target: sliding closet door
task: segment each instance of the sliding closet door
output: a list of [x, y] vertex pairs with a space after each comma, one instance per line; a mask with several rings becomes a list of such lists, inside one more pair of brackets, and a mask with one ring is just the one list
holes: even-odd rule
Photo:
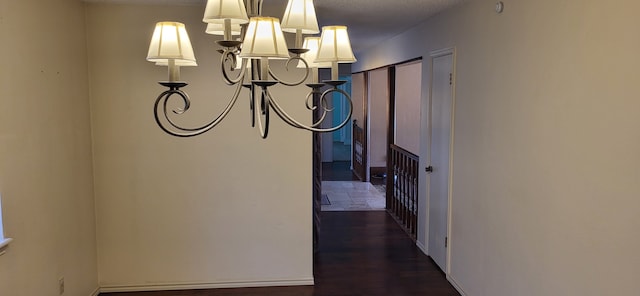
[[353, 151], [352, 156], [352, 165], [354, 174], [362, 181], [366, 181], [367, 153], [367, 128], [366, 124], [367, 120], [366, 96], [366, 73], [361, 73], [352, 74], [352, 87], [351, 91], [352, 95], [353, 108], [352, 121], [353, 119], [352, 138], [352, 147]]
[[419, 154], [420, 144], [420, 118], [422, 71], [422, 61], [420, 60], [396, 66], [395, 89], [395, 139], [394, 144], [414, 154]]
[[368, 78], [368, 98], [369, 116], [368, 120], [369, 126], [369, 136], [368, 141], [369, 145], [369, 169], [368, 173], [374, 176], [386, 173], [387, 162], [388, 134], [389, 112], [389, 68], [383, 68], [376, 70], [370, 71]]
[[386, 206], [389, 212], [413, 239], [417, 239], [418, 229], [418, 212], [419, 168], [420, 124], [422, 61], [415, 61], [395, 66], [392, 77], [392, 85], [391, 90], [394, 95], [390, 101], [392, 105], [390, 112], [391, 119], [390, 136], [393, 140], [389, 148], [387, 176], [394, 176], [387, 179]]

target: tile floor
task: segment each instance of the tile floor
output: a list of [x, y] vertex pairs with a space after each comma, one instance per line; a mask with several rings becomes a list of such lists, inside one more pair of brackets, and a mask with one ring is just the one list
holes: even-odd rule
[[322, 211], [366, 211], [385, 210], [385, 194], [370, 183], [358, 181], [323, 181], [322, 186], [323, 194], [326, 194], [331, 205], [322, 205]]

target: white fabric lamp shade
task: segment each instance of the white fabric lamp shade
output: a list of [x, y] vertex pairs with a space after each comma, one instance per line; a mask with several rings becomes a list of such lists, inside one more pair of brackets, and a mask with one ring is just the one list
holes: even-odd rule
[[288, 48], [278, 20], [277, 18], [267, 17], [252, 17], [250, 20], [239, 57], [244, 58], [280, 58], [284, 59], [289, 58]]
[[289, 0], [283, 17], [281, 26], [283, 31], [293, 33], [297, 30], [301, 30], [303, 34], [316, 34], [320, 32], [313, 2], [313, 0]]
[[[242, 64], [245, 59], [241, 58], [237, 58], [235, 67], [234, 68], [235, 70], [239, 70], [242, 69]], [[251, 61], [252, 60], [248, 59], [246, 64], [246, 68], [249, 69], [251, 68]]]
[[224, 19], [229, 19], [232, 24], [243, 24], [248, 22], [248, 18], [245, 6], [243, 0], [208, 0], [205, 10], [203, 21], [207, 23], [224, 23]]
[[177, 63], [184, 63], [191, 62], [195, 64], [196, 60], [190, 40], [184, 24], [177, 22], [159, 22], [156, 25], [150, 45], [147, 57], [147, 60], [151, 62], [166, 62], [170, 59], [176, 60]]
[[[320, 41], [320, 37], [305, 37], [303, 48], [310, 50], [300, 56], [307, 62], [309, 68], [331, 68], [331, 62], [323, 62], [321, 63], [315, 62], [319, 46]], [[305, 68], [304, 62], [299, 62], [297, 68]]]
[[326, 26], [322, 28], [322, 33], [316, 61], [318, 63], [325, 62], [352, 63], [357, 61], [352, 50], [346, 26]]
[[[205, 31], [207, 34], [218, 35], [224, 35], [225, 31], [224, 33], [225, 28], [223, 23], [208, 23]], [[240, 35], [241, 31], [241, 27], [240, 24], [232, 24], [231, 27], [231, 34], [234, 35]]]
[[[178, 66], [184, 67], [187, 66], [197, 66], [197, 65], [196, 61], [182, 60], [175, 60], [175, 65]], [[169, 66], [169, 60], [167, 59], [163, 60], [159, 60], [154, 63], [158, 66]]]

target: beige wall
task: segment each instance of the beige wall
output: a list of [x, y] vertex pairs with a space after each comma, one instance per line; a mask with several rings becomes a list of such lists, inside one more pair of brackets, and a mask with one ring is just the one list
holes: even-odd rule
[[[223, 108], [233, 89], [221, 82], [218, 65], [219, 55], [213, 37], [204, 33], [205, 24], [201, 22], [203, 6], [150, 6], [93, 4], [87, 7], [91, 84], [92, 123], [95, 148], [95, 188], [97, 215], [99, 272], [100, 285], [108, 290], [125, 290], [295, 284], [312, 284], [311, 153], [311, 133], [286, 126], [273, 114], [270, 136], [267, 140], [261, 139], [257, 130], [250, 127], [248, 96], [245, 91], [225, 121], [208, 133], [195, 138], [175, 138], [164, 133], [155, 124], [152, 111], [155, 98], [164, 89], [155, 82], [166, 79], [166, 69], [145, 61], [149, 41], [156, 21], [173, 20], [186, 23], [200, 67], [182, 69], [183, 78], [191, 84], [185, 89], [191, 96], [194, 122], [210, 118]], [[294, 116], [309, 121], [311, 117], [304, 107], [307, 88], [303, 86], [286, 92], [280, 87], [275, 88], [274, 94]]]
[[2, 111], [0, 118], [0, 190], [3, 200], [4, 229], [7, 236], [15, 239], [0, 258], [0, 295], [13, 296], [30, 295], [58, 295], [58, 281], [61, 276], [65, 278], [65, 295], [91, 295], [97, 287], [96, 246], [92, 170], [86, 47], [83, 3], [75, 0], [22, 0], [18, 1], [0, 0], [0, 104]]
[[[0, 258], [0, 295], [57, 295], [58, 277], [65, 276], [66, 295], [89, 295], [97, 287], [96, 269], [102, 285], [112, 289], [158, 288], [289, 283], [307, 283], [311, 278], [310, 134], [273, 124], [271, 137], [263, 142], [249, 126], [245, 100], [218, 129], [196, 139], [177, 139], [167, 136], [154, 125], [151, 110], [154, 97], [163, 89], [154, 82], [165, 78], [164, 70], [143, 60], [154, 22], [166, 18], [187, 21], [201, 66], [215, 64], [214, 43], [198, 30], [201, 7], [126, 6], [90, 4], [87, 17], [91, 71], [91, 123], [93, 127], [99, 268], [96, 263], [91, 144], [83, 5], [77, 1], [0, 0], [0, 73], [3, 92], [0, 99], [5, 111], [0, 119], [0, 178], [6, 234], [15, 240]], [[468, 295], [633, 295], [638, 274], [640, 183], [637, 128], [640, 124], [637, 70], [640, 66], [637, 10], [640, 6], [636, 1], [507, 1], [504, 15], [492, 13], [494, 0], [471, 1], [361, 55], [353, 71], [361, 71], [425, 55], [435, 49], [456, 46], [458, 52], [452, 214], [450, 279]], [[193, 83], [187, 88], [196, 103], [217, 108], [224, 103], [211, 97], [229, 93], [215, 75], [217, 68], [184, 69], [184, 78]], [[425, 62], [422, 85], [428, 85], [428, 67]], [[428, 88], [424, 88], [422, 109], [427, 103]], [[421, 155], [427, 150], [423, 137]]]
[[[505, 1], [505, 12], [499, 16], [493, 10], [496, 1], [473, 1], [442, 14], [420, 26], [358, 57], [360, 62], [354, 66], [355, 72], [420, 56], [428, 57], [430, 51], [453, 46], [457, 47], [454, 163], [453, 174], [450, 278], [468, 295], [637, 295], [640, 240], [638, 233], [640, 226], [640, 181], [639, 94], [640, 88], [637, 71], [640, 67], [639, 1]], [[428, 63], [425, 63], [423, 85], [428, 85]], [[428, 87], [423, 94], [423, 112], [427, 103]], [[422, 156], [427, 151], [423, 137]], [[425, 196], [425, 182], [419, 191]]]

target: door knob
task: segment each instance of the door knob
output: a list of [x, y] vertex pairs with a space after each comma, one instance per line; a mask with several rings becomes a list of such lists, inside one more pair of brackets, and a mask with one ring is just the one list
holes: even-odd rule
[[431, 173], [432, 171], [433, 173], [433, 167], [431, 166], [429, 166], [425, 168], [425, 172]]

